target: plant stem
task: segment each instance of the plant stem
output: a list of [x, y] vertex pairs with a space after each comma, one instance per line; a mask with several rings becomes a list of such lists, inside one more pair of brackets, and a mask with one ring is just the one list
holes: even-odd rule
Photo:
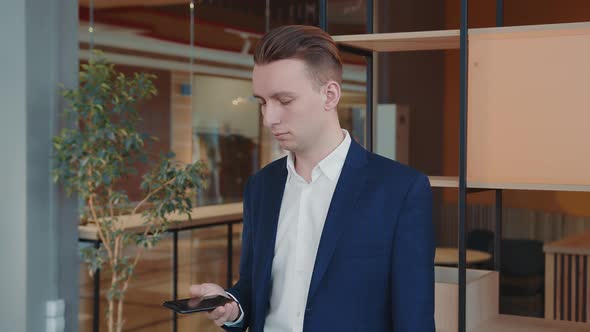
[[109, 264], [110, 262], [112, 267], [113, 265], [112, 263], [113, 259], [113, 254], [109, 245], [110, 236], [104, 234], [101, 227], [99, 219], [97, 216], [94, 206], [93, 199], [94, 195], [95, 194], [91, 195], [88, 201], [91, 213], [97, 225], [99, 237], [103, 244], [103, 245], [107, 251], [107, 254], [109, 258]]
[[114, 311], [113, 313], [114, 305], [114, 301], [111, 299], [109, 299], [108, 302], [109, 309], [108, 318], [108, 331], [111, 332], [114, 330], [114, 316], [113, 318]]
[[120, 298], [119, 298], [117, 306], [118, 306], [117, 321], [117, 331], [120, 332], [122, 331], [123, 325], [123, 305], [124, 297], [122, 294]]
[[145, 198], [136, 206], [132, 212], [132, 214], [135, 214], [141, 205], [143, 205], [151, 196], [159, 191], [168, 185], [176, 179], [176, 177], [173, 177], [173, 178], [169, 180], [156, 189], [147, 194]]
[[[109, 332], [115, 331], [114, 330], [114, 323], [115, 319], [114, 314], [115, 316], [114, 307], [114, 298], [117, 296], [117, 292], [113, 292], [115, 293], [110, 295], [112, 295], [109, 300]], [[118, 285], [117, 276], [118, 278], [117, 267], [118, 257], [118, 253], [115, 249], [115, 260], [112, 264], [113, 268], [112, 267], [111, 289], [112, 290], [116, 290], [116, 289]]]

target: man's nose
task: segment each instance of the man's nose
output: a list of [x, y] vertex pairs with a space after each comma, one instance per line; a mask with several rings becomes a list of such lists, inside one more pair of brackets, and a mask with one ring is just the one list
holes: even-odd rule
[[267, 104], [265, 108], [262, 113], [263, 115], [263, 125], [268, 128], [272, 128], [272, 126], [280, 123], [280, 112], [277, 108]]

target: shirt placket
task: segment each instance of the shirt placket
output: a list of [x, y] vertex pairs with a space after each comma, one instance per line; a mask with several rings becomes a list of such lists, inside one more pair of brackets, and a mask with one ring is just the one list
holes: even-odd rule
[[[306, 183], [301, 179], [297, 184], [300, 193], [300, 197], [297, 221], [297, 240], [295, 245], [296, 249], [296, 275], [297, 291], [298, 295], [305, 293], [304, 284], [306, 270], [306, 260], [309, 259], [306, 250], [306, 239], [309, 238], [309, 227], [306, 226], [307, 222], [303, 220], [307, 214], [305, 212], [309, 207], [309, 196], [311, 192], [311, 184]], [[305, 305], [303, 296], [296, 296], [297, 300], [294, 304], [294, 312], [293, 323], [294, 331], [298, 332], [302, 332], [304, 311]]]

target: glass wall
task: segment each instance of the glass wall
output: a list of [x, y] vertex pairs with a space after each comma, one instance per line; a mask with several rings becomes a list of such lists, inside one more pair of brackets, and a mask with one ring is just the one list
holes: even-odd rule
[[[130, 0], [79, 0], [79, 43], [81, 64], [87, 63], [95, 50], [100, 50], [116, 69], [127, 76], [140, 71], [157, 75], [154, 81], [158, 95], [138, 106], [142, 119], [139, 130], [160, 139], [148, 147], [151, 161], [167, 151], [174, 152], [178, 161], [186, 163], [201, 160], [208, 166], [208, 187], [199, 191], [194, 202], [199, 206], [217, 205], [242, 201], [243, 189], [248, 177], [269, 163], [286, 154], [263, 125], [258, 102], [252, 98], [251, 72], [253, 67], [252, 51], [267, 29], [287, 24], [318, 24], [318, 2], [314, 0], [267, 1], [263, 0], [142, 1]], [[125, 330], [144, 331], [172, 330], [171, 312], [161, 308], [161, 303], [172, 298], [172, 238], [167, 236], [157, 247], [146, 252], [136, 269], [136, 279], [132, 280], [125, 303]], [[179, 233], [179, 297], [188, 297], [188, 285], [195, 283], [214, 282], [225, 286], [227, 269], [227, 227], [214, 227]], [[344, 69], [343, 93], [339, 111], [341, 124], [360, 144], [365, 144], [366, 67], [363, 57], [343, 53]], [[346, 33], [364, 29], [364, 19], [357, 19], [356, 2], [343, 7], [337, 1], [329, 1], [332, 33]], [[80, 267], [80, 331], [91, 331], [93, 318], [93, 279], [88, 275], [86, 265]], [[217, 331], [217, 327], [197, 315], [179, 317], [178, 330]], [[138, 176], [130, 176], [121, 185], [136, 203], [143, 198], [139, 186], [142, 174], [147, 171], [149, 164], [138, 163]], [[110, 283], [110, 274], [106, 271], [100, 275], [100, 330], [105, 330], [105, 299]], [[235, 225], [232, 230], [233, 246], [234, 280], [237, 276], [241, 240], [241, 225]], [[267, 3], [270, 5], [269, 16], [265, 16]]]

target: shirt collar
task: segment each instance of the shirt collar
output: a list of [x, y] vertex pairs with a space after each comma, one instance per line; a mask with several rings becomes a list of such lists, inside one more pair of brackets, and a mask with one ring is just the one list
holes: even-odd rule
[[[345, 135], [343, 141], [331, 153], [318, 163], [312, 172], [312, 182], [317, 177], [313, 175], [319, 171], [320, 171], [332, 181], [336, 181], [338, 178], [342, 169], [351, 144], [351, 138], [347, 130], [342, 129]], [[291, 180], [293, 176], [299, 176], [295, 169], [293, 152], [289, 152], [287, 158], [287, 163], [288, 177], [287, 181]]]

